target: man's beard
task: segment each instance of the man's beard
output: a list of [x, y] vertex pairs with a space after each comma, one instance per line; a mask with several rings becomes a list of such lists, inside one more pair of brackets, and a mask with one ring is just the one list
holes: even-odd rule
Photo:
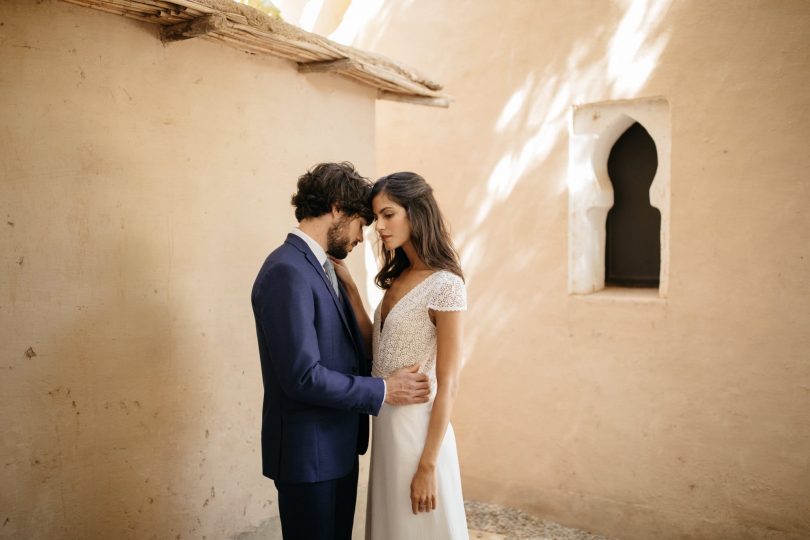
[[327, 232], [327, 254], [337, 259], [341, 260], [346, 258], [349, 252], [348, 248], [351, 242], [345, 233], [347, 218], [344, 217], [339, 219], [331, 225]]

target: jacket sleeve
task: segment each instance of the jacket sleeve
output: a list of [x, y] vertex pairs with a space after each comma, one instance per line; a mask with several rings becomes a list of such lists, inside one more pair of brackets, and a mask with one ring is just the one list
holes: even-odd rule
[[267, 351], [274, 372], [284, 393], [292, 399], [314, 405], [374, 415], [378, 414], [384, 399], [384, 384], [383, 379], [346, 374], [326, 368], [320, 364], [320, 354], [315, 323], [315, 303], [311, 287], [297, 269], [290, 265], [278, 264], [268, 271], [254, 300], [254, 312], [263, 332]]

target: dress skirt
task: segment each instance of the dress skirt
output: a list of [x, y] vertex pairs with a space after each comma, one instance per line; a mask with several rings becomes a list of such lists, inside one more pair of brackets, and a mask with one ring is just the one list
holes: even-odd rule
[[399, 406], [384, 404], [378, 416], [373, 418], [371, 458], [366, 523], [366, 540], [468, 540], [468, 533], [462, 493], [455, 437], [452, 425], [448, 425], [439, 453], [436, 466], [436, 473], [438, 485], [437, 509], [413, 515], [410, 494], [410, 486], [421, 456], [427, 434], [432, 402], [422, 404]]

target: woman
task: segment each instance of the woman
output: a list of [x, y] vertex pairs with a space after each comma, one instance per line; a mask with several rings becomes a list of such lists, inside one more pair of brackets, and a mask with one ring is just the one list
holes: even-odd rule
[[414, 173], [400, 172], [378, 179], [371, 193], [371, 203], [381, 241], [382, 267], [374, 281], [386, 292], [371, 321], [366, 313], [358, 290], [342, 261], [334, 261], [364, 336], [373, 351], [373, 376], [384, 377], [397, 369], [417, 363], [421, 372], [428, 375], [431, 385], [431, 398], [429, 403], [397, 407], [385, 405], [373, 421], [371, 465], [365, 538], [373, 540], [468, 539], [454, 432], [449, 422], [461, 367], [462, 311], [466, 310], [466, 292], [459, 262], [430, 187], [422, 177]]

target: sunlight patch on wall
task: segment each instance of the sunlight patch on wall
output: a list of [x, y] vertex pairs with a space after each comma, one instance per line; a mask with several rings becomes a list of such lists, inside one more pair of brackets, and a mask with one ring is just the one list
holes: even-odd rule
[[309, 0], [304, 7], [302, 11], [301, 16], [298, 22], [299, 27], [307, 31], [313, 31], [319, 15], [324, 4], [324, 0]]
[[[299, 22], [303, 8], [308, 0], [275, 0], [274, 2], [278, 9], [282, 18], [284, 21], [294, 25], [299, 26]], [[246, 0], [245, 1], [251, 2], [255, 0]]]
[[631, 2], [629, 7], [609, 45], [608, 54], [607, 75], [613, 86], [611, 97], [633, 97], [648, 79], [657, 64], [659, 58], [669, 39], [669, 32], [663, 33], [650, 43], [644, 43], [650, 38], [650, 34], [657, 28], [667, 11], [670, 0], [660, 0], [648, 3]]
[[531, 86], [533, 81], [533, 74], [530, 73], [522, 87], [515, 92], [507, 102], [502, 111], [496, 123], [495, 130], [498, 133], [502, 132], [515, 118], [520, 109], [524, 106], [525, 101], [528, 90]]
[[353, 0], [344, 14], [340, 24], [336, 30], [328, 36], [331, 40], [344, 45], [352, 45], [356, 39], [360, 34], [378, 14], [383, 6], [385, 0]]

